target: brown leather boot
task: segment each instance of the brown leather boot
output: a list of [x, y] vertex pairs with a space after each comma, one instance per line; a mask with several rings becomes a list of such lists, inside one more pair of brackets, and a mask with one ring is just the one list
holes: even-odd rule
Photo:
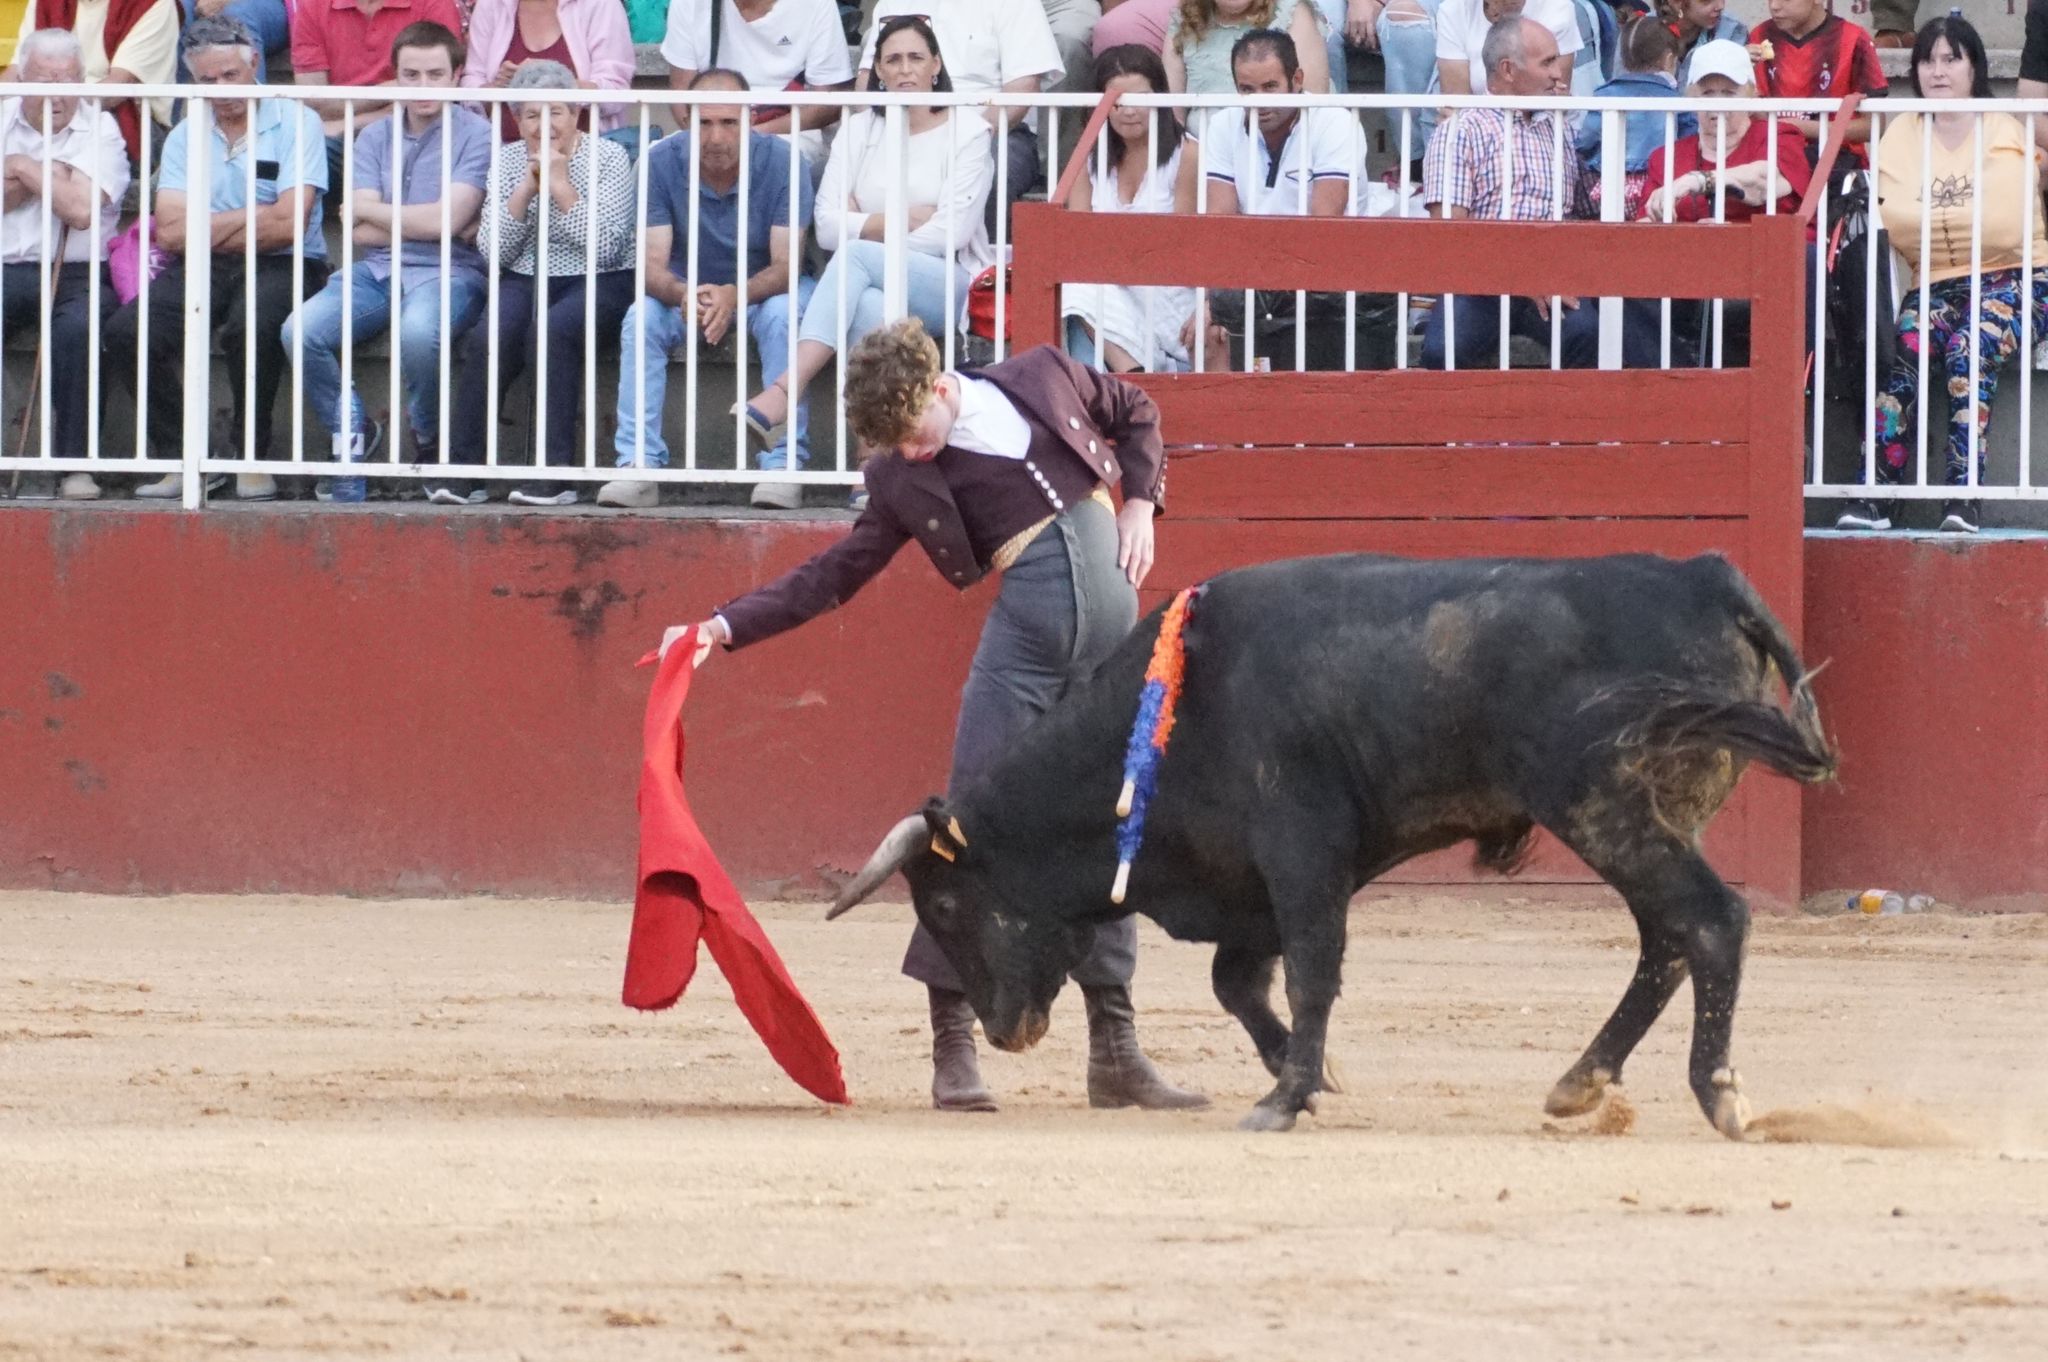
[[934, 1070], [932, 1090], [934, 1108], [945, 1111], [994, 1112], [999, 1109], [979, 1074], [974, 1035], [975, 1014], [964, 993], [928, 986], [933, 1043], [932, 1053]]
[[1207, 1096], [1177, 1088], [1166, 1081], [1139, 1047], [1134, 1024], [1134, 1009], [1126, 986], [1084, 986], [1090, 1045], [1087, 1081], [1090, 1106], [1098, 1108], [1138, 1107], [1153, 1110], [1200, 1109], [1211, 1105]]

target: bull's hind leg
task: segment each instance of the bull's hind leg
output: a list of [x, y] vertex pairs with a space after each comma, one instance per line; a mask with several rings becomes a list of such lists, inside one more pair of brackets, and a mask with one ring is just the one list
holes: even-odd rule
[[1271, 1000], [1273, 977], [1279, 958], [1276, 945], [1269, 950], [1254, 946], [1219, 944], [1212, 965], [1212, 986], [1219, 1003], [1242, 1024], [1269, 1073], [1279, 1076], [1286, 1054], [1290, 1031], [1273, 1010]]
[[1661, 925], [1636, 914], [1641, 942], [1637, 965], [1621, 1000], [1583, 1055], [1557, 1083], [1544, 1104], [1547, 1114], [1562, 1117], [1579, 1116], [1594, 1109], [1601, 1101], [1609, 1084], [1621, 1082], [1623, 1065], [1668, 1004], [1687, 971], [1684, 943]]
[[1567, 1088], [1578, 1074], [1577, 1093], [1581, 1096], [1597, 1071], [1606, 1068], [1610, 1080], [1688, 972], [1693, 980], [1695, 1011], [1688, 1082], [1708, 1120], [1729, 1139], [1741, 1139], [1750, 1114], [1728, 1055], [1749, 923], [1748, 905], [1713, 871], [1694, 845], [1662, 830], [1638, 831], [1633, 839], [1595, 838], [1586, 846], [1573, 839], [1574, 848], [1624, 896], [1637, 919], [1644, 940], [1638, 970], [1614, 1013], [1581, 1060], [1552, 1093], [1552, 1104], [1574, 1094]]

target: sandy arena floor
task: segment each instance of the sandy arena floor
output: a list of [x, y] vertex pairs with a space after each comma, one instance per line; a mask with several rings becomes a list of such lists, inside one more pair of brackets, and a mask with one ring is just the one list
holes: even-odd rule
[[926, 1107], [922, 1000], [895, 975], [908, 909], [875, 906], [828, 928], [810, 904], [763, 911], [842, 1050], [858, 1107], [825, 1112], [774, 1072], [709, 965], [675, 1012], [638, 1016], [616, 1004], [628, 910], [617, 904], [191, 898], [151, 901], [8, 893], [0, 915], [0, 1359], [393, 1358], [1326, 1359], [2041, 1358], [2048, 1313], [2048, 916], [1763, 921], [1754, 939], [1736, 1055], [1758, 1110], [1844, 1103], [1868, 1119], [1838, 1131], [1877, 1144], [1730, 1145], [1711, 1133], [1681, 1083], [1688, 991], [1629, 1071], [1637, 1126], [1623, 1137], [1547, 1125], [1539, 1103], [1614, 1001], [1633, 960], [1633, 930], [1621, 909], [1439, 899], [1360, 904], [1332, 1043], [1351, 1086], [1289, 1136], [1244, 1137], [1231, 1126], [1267, 1085], [1242, 1036], [1207, 995], [1207, 952], [1148, 934], [1139, 982], [1143, 1032], [1170, 1074], [1212, 1092], [1217, 1109], [1183, 1117], [1087, 1110], [1078, 997], [1065, 997], [1040, 1051], [986, 1060], [1007, 1109], [997, 1117], [939, 1116]]

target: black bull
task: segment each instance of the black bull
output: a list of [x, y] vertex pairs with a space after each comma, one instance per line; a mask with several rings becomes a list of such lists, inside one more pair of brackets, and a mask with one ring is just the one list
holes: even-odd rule
[[[1155, 611], [1089, 680], [1067, 693], [982, 780], [900, 822], [831, 910], [836, 917], [901, 868], [921, 919], [954, 963], [992, 1043], [1016, 1051], [1043, 1037], [1051, 1004], [1099, 922], [1139, 910], [1177, 939], [1216, 943], [1212, 987], [1279, 1081], [1245, 1118], [1245, 1128], [1287, 1130], [1323, 1084], [1326, 1022], [1339, 990], [1348, 900], [1364, 885], [1409, 858], [1471, 839], [1480, 867], [1511, 873], [1541, 825], [1622, 893], [1639, 926], [1640, 959], [1615, 1011], [1547, 1099], [1553, 1115], [1590, 1111], [1685, 978], [1692, 977], [1696, 1009], [1688, 1080], [1709, 1121], [1738, 1139], [1748, 1119], [1728, 1050], [1748, 928], [1748, 907], [1702, 858], [1698, 839], [1751, 758], [1801, 782], [1831, 779], [1836, 762], [1795, 649], [1753, 588], [1721, 557], [1419, 562], [1360, 555], [1284, 561], [1229, 572], [1206, 583], [1185, 630], [1185, 686], [1124, 905], [1110, 902], [1124, 752], [1161, 613]], [[1276, 963], [1284, 961], [1291, 1032], [1269, 1000]]]

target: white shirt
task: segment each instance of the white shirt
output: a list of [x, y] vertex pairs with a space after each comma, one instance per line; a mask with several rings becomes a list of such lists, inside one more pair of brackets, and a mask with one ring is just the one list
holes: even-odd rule
[[[80, 101], [70, 123], [51, 137], [50, 157], [88, 177], [97, 173], [101, 193], [99, 250], [95, 256], [91, 231], [72, 230], [65, 240], [63, 259], [68, 262], [103, 260], [117, 229], [121, 201], [131, 179], [126, 149], [115, 118], [92, 101]], [[0, 259], [9, 264], [40, 263], [45, 219], [53, 251], [61, 224], [49, 208], [47, 194], [42, 200], [27, 202], [0, 215]], [[16, 97], [0, 103], [0, 155], [25, 155], [42, 162], [44, 138], [39, 122], [32, 124], [24, 113], [23, 99]]]
[[[1436, 17], [1437, 57], [1438, 61], [1466, 61], [1474, 94], [1488, 92], [1487, 74], [1481, 50], [1490, 24], [1485, 18], [1482, 0], [1444, 0]], [[1522, 17], [1547, 26], [1556, 38], [1560, 54], [1569, 57], [1583, 46], [1572, 0], [1526, 0]]]
[[998, 386], [988, 381], [956, 373], [954, 377], [959, 389], [959, 409], [947, 441], [952, 447], [1014, 460], [1024, 459], [1029, 451], [1031, 431], [1027, 420]]
[[1348, 110], [1330, 107], [1304, 109], [1289, 132], [1277, 159], [1248, 113], [1222, 109], [1206, 123], [1199, 163], [1208, 179], [1233, 186], [1241, 213], [1250, 215], [1306, 216], [1309, 188], [1315, 180], [1334, 179], [1350, 181], [1346, 213], [1357, 214], [1366, 176], [1364, 162], [1365, 143], [1358, 119]]
[[852, 67], [837, 8], [830, 0], [777, 0], [765, 14], [751, 23], [742, 18], [733, 0], [715, 0], [723, 5], [718, 53], [709, 53], [711, 0], [672, 0], [660, 54], [668, 64], [678, 69], [699, 72], [716, 65], [744, 74], [755, 92], [787, 89], [799, 78], [810, 88], [830, 87], [852, 80]]
[[863, 44], [860, 65], [865, 69], [873, 65], [875, 38], [884, 20], [899, 14], [926, 15], [940, 43], [942, 59], [956, 93], [992, 93], [1008, 82], [1036, 75], [1049, 87], [1063, 75], [1063, 63], [1043, 6], [1035, 0], [878, 0]]
[[[984, 209], [994, 176], [991, 130], [986, 120], [964, 108], [928, 131], [906, 135], [902, 163], [906, 206], [934, 206], [932, 217], [905, 237], [907, 249], [927, 255], [946, 257], [949, 237], [955, 263], [977, 271], [995, 262], [988, 236]], [[817, 190], [815, 216], [819, 245], [828, 252], [860, 237], [870, 216], [884, 212], [889, 190], [885, 120], [873, 111], [860, 111], [847, 120], [835, 141]]]

